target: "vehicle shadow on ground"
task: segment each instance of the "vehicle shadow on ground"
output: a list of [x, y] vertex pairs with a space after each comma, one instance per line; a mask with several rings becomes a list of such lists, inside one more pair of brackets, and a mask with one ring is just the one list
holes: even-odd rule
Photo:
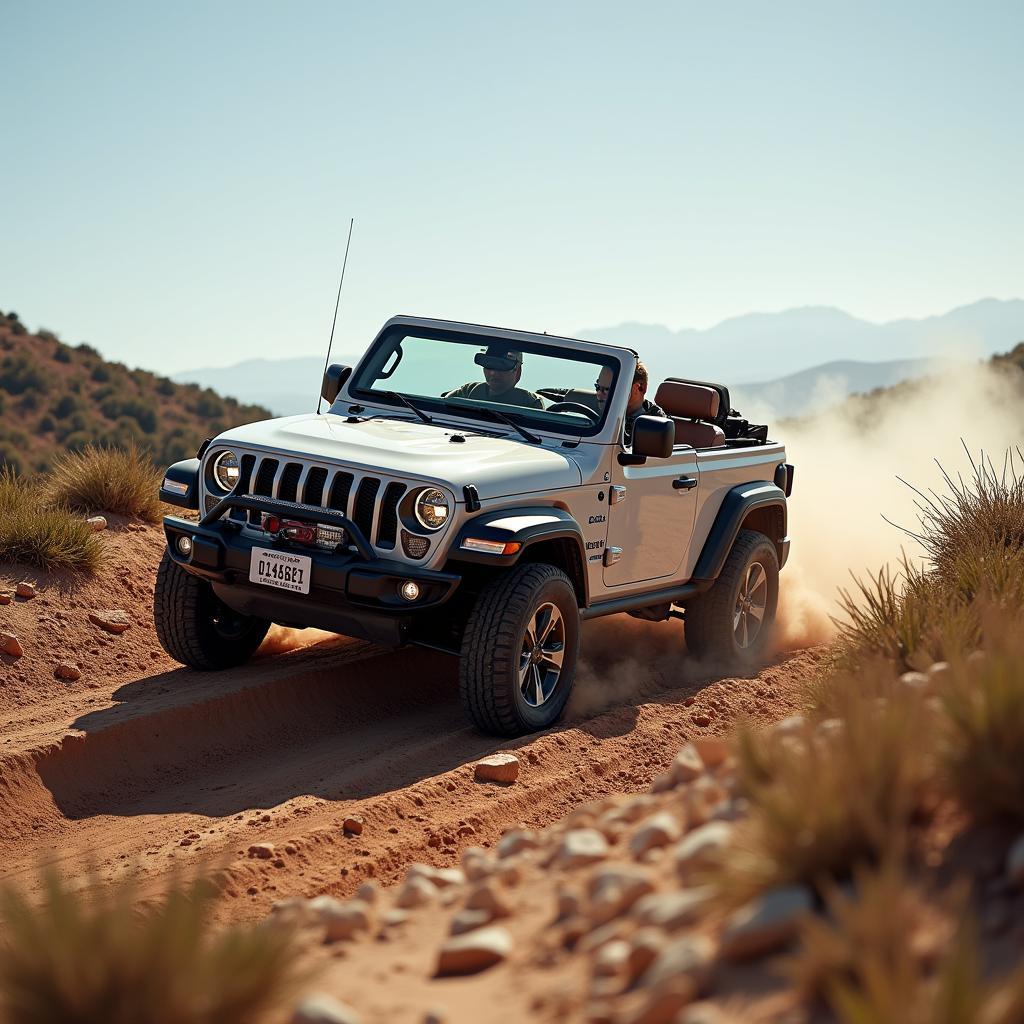
[[[113, 693], [114, 705], [79, 716], [63, 743], [37, 756], [37, 772], [65, 818], [79, 819], [108, 814], [123, 816], [190, 812], [218, 818], [256, 807], [271, 807], [305, 795], [331, 800], [359, 800], [403, 788], [454, 769], [496, 750], [515, 749], [537, 737], [509, 740], [484, 735], [467, 722], [457, 694], [457, 659], [418, 647], [388, 652], [362, 642], [341, 641], [256, 659], [241, 668], [217, 673], [201, 673], [182, 668], [127, 683]], [[584, 665], [577, 685], [585, 700], [571, 702], [566, 718], [554, 730], [579, 729], [601, 739], [624, 735], [635, 729], [640, 702], [679, 703], [720, 678], [699, 666], [683, 666], [674, 658], [672, 672], [659, 665], [620, 691], [609, 691], [587, 706], [588, 668]]]

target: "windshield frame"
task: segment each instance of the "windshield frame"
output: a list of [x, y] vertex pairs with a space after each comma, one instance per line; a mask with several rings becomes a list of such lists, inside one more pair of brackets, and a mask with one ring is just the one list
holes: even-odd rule
[[504, 341], [523, 353], [549, 356], [593, 365], [597, 374], [604, 365], [613, 370], [609, 396], [598, 420], [583, 422], [552, 423], [558, 416], [545, 415], [545, 411], [526, 407], [484, 402], [479, 403], [480, 414], [476, 414], [470, 399], [456, 407], [441, 396], [410, 394], [406, 395], [433, 416], [468, 419], [492, 427], [506, 427], [483, 411], [492, 407], [539, 433], [578, 438], [595, 438], [607, 428], [621, 374], [623, 354], [613, 349], [579, 348], [559, 343], [557, 338], [543, 340], [523, 337], [515, 332], [491, 333], [454, 325], [444, 327], [405, 321], [386, 325], [359, 361], [346, 386], [347, 400], [340, 395], [335, 404], [356, 400], [407, 412], [404, 406], [387, 397], [384, 391], [356, 386], [360, 376], [385, 348], [394, 351], [396, 335], [419, 337], [473, 347], [486, 347]]

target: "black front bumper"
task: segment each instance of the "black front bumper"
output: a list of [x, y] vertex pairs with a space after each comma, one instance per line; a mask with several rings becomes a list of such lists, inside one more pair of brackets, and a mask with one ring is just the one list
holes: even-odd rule
[[[217, 596], [233, 610], [297, 628], [311, 627], [398, 647], [410, 641], [413, 619], [420, 613], [436, 608], [451, 597], [462, 579], [458, 575], [415, 567], [401, 562], [378, 558], [357, 527], [341, 514], [328, 510], [311, 517], [309, 507], [249, 496], [225, 499], [198, 523], [170, 515], [163, 519], [170, 557], [186, 571], [210, 581]], [[244, 535], [239, 521], [222, 517], [233, 508], [273, 512], [309, 522], [319, 522], [347, 529], [352, 542], [345, 551], [330, 551]], [[309, 594], [299, 594], [249, 581], [251, 553], [254, 547], [284, 550], [313, 559]], [[399, 586], [410, 579], [420, 586], [420, 596], [412, 603], [400, 597]], [[192, 541], [189, 555], [181, 553], [177, 541], [184, 535]]]

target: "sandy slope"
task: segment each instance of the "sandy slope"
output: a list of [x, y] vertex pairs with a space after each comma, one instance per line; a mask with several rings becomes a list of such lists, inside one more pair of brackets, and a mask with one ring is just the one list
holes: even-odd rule
[[[349, 896], [366, 877], [392, 883], [415, 861], [451, 866], [467, 845], [490, 845], [512, 824], [540, 827], [561, 818], [580, 802], [612, 793], [643, 791], [690, 735], [725, 731], [739, 714], [775, 719], [792, 711], [819, 656], [814, 650], [784, 656], [754, 679], [722, 679], [686, 663], [677, 624], [644, 625], [624, 617], [592, 625], [585, 638], [587, 660], [566, 722], [556, 730], [520, 741], [499, 742], [468, 727], [457, 700], [454, 659], [424, 651], [383, 652], [361, 642], [337, 640], [281, 652], [293, 639], [273, 644], [247, 667], [219, 674], [199, 674], [175, 665], [156, 644], [150, 612], [152, 581], [162, 544], [160, 528], [119, 523], [103, 534], [110, 561], [99, 579], [89, 582], [37, 574], [40, 597], [0, 608], [0, 627], [17, 633], [26, 651], [21, 659], [5, 657], [0, 692], [0, 876], [33, 888], [40, 863], [57, 863], [66, 874], [80, 877], [91, 864], [101, 882], [130, 872], [155, 891], [174, 867], [211, 862], [222, 869], [225, 918], [258, 919], [282, 896], [327, 892]], [[481, 756], [499, 749], [515, 750], [525, 767], [519, 783], [506, 789], [474, 782], [472, 764]], [[124, 635], [112, 637], [88, 621], [89, 610], [114, 607], [126, 610], [135, 623]], [[53, 666], [63, 658], [82, 668], [82, 678], [69, 686], [54, 678]], [[348, 814], [365, 819], [363, 835], [347, 838], [341, 825]], [[273, 842], [278, 856], [264, 861], [249, 855], [250, 845]], [[24, 577], [17, 567], [4, 567], [11, 583]]]

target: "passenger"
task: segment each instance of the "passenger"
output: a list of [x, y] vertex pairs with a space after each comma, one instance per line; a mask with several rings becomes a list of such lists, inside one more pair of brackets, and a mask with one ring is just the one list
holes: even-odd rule
[[540, 396], [517, 386], [522, 374], [523, 356], [521, 352], [508, 350], [498, 346], [490, 346], [486, 351], [485, 356], [507, 361], [508, 369], [494, 369], [484, 365], [483, 372], [485, 381], [467, 383], [442, 396], [492, 402], [538, 409], [543, 409], [543, 401]]
[[[631, 385], [627, 406], [624, 429], [624, 445], [631, 446], [633, 426], [639, 415], [667, 416], [665, 412], [655, 403], [645, 398], [649, 380], [648, 370], [642, 362], [638, 361]], [[602, 411], [608, 396], [613, 376], [612, 368], [604, 367], [600, 372], [596, 385], [597, 399]]]

